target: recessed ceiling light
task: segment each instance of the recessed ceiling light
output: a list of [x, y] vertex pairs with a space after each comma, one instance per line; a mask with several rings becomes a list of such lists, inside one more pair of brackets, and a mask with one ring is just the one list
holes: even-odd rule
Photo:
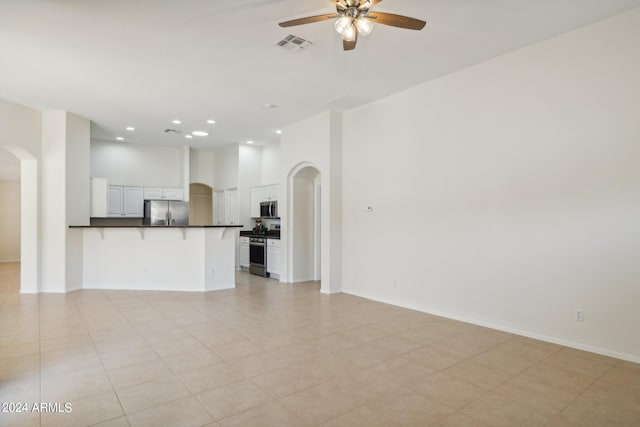
[[172, 123], [175, 124], [180, 124], [183, 123], [179, 120], [173, 120]]
[[208, 133], [203, 131], [194, 131], [193, 130], [192, 135], [197, 136], [208, 136]]
[[125, 128], [127, 129], [125, 130], [130, 131], [135, 131], [135, 128], [131, 126], [129, 126]]
[[119, 141], [123, 141], [125, 139], [122, 137], [117, 137], [115, 138]]
[[282, 131], [279, 129], [275, 131], [277, 135], [278, 134], [282, 134]]
[[216, 123], [215, 120], [207, 120], [207, 123], [210, 124], [214, 124]]
[[245, 142], [247, 142], [247, 144], [251, 144], [255, 143], [251, 140], [249, 140]]
[[193, 136], [189, 134], [188, 134], [184, 136], [186, 137], [185, 138], [189, 139], [193, 138]]

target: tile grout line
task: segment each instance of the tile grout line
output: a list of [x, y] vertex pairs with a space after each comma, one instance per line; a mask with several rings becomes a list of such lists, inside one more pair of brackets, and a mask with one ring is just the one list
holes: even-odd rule
[[[96, 353], [96, 354], [100, 360], [102, 367], [111, 387], [112, 391], [115, 396], [117, 400], [123, 415], [122, 414], [130, 427], [130, 423], [126, 415], [126, 413], [114, 386], [110, 377], [107, 369], [101, 356], [94, 338], [91, 334], [84, 316], [81, 309], [77, 308], [90, 338]], [[109, 303], [109, 304], [113, 305], [112, 301], [104, 294], [104, 292], [100, 291], [100, 295], [102, 295]], [[74, 298], [74, 303], [77, 307], [77, 303]], [[110, 420], [104, 420], [97, 423], [108, 421]], [[127, 322], [128, 324], [128, 319], [124, 318]], [[121, 416], [113, 418], [114, 419], [118, 418]], [[116, 310], [120, 311], [114, 306]]]

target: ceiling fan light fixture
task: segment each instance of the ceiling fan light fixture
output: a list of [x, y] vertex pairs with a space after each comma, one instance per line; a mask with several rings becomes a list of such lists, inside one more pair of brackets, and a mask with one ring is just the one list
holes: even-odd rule
[[355, 21], [358, 31], [359, 34], [363, 36], [367, 36], [371, 31], [373, 27], [373, 25], [370, 21], [365, 18], [361, 16]]
[[355, 40], [356, 40], [356, 29], [355, 25], [352, 25], [348, 27], [348, 28], [342, 35], [343, 40], [351, 42]]
[[343, 16], [336, 20], [334, 26], [336, 30], [340, 35], [344, 36], [347, 31], [353, 26], [352, 19], [352, 18], [345, 16]]

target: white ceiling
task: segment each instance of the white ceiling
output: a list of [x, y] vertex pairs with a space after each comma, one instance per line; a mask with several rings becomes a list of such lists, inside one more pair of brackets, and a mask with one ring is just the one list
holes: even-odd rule
[[[64, 109], [92, 120], [92, 138], [110, 140], [121, 135], [131, 142], [178, 145], [208, 148], [250, 139], [262, 144], [279, 140], [274, 130], [332, 107], [328, 102], [343, 96], [340, 103], [351, 106], [366, 103], [488, 59], [624, 11], [640, 5], [640, 0], [385, 0], [373, 9], [425, 19], [428, 26], [419, 32], [377, 25], [367, 38], [361, 38], [355, 51], [342, 52], [341, 41], [330, 21], [283, 29], [276, 23], [304, 16], [333, 12], [335, 6], [328, 0], [0, 0], [0, 97], [40, 109]], [[293, 52], [274, 46], [289, 33], [314, 42], [305, 52]], [[183, 135], [165, 135], [162, 130], [175, 126], [186, 131], [201, 129], [209, 131], [211, 136], [187, 141]], [[184, 121], [180, 127], [170, 123], [175, 117]], [[137, 127], [134, 133], [123, 130], [129, 125]], [[217, 120], [216, 125], [205, 125], [208, 118]], [[275, 104], [279, 108], [265, 109], [264, 104]]]

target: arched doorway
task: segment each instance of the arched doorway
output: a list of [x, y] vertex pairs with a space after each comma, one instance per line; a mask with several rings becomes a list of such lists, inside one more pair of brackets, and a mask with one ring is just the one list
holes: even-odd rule
[[0, 150], [4, 150], [17, 158], [20, 163], [20, 293], [38, 293], [38, 288], [39, 265], [38, 258], [38, 170], [37, 159], [30, 153], [20, 147], [5, 145], [0, 142]]
[[213, 192], [211, 187], [207, 185], [199, 183], [192, 183], [189, 187], [189, 211], [189, 221], [190, 225], [213, 225], [213, 205], [212, 198]]
[[289, 179], [289, 188], [288, 249], [289, 256], [288, 269], [289, 282], [317, 281], [321, 280], [321, 173], [316, 167], [310, 164], [301, 164], [291, 172]]

